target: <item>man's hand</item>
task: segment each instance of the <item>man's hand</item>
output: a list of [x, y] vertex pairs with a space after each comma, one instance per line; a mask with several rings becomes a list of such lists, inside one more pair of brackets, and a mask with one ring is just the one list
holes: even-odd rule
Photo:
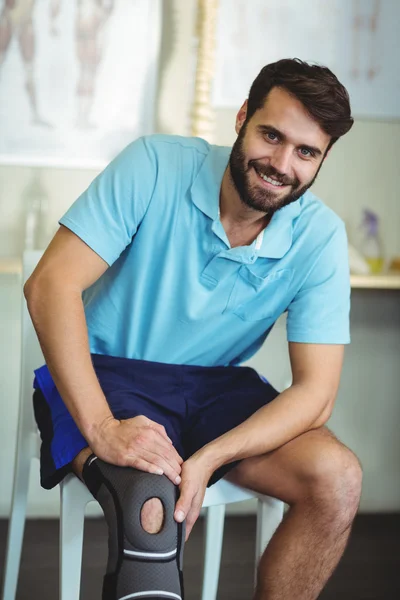
[[98, 457], [107, 462], [119, 466], [129, 466], [147, 472], [161, 475], [165, 474], [174, 484], [179, 485], [181, 481], [180, 473], [183, 460], [178, 454], [166, 432], [164, 427], [144, 416], [138, 416], [130, 419], [120, 421], [113, 418], [106, 419], [96, 430], [89, 442], [89, 446]]
[[212, 473], [206, 463], [202, 460], [201, 455], [194, 455], [183, 463], [181, 475], [182, 481], [180, 485], [180, 496], [177, 502], [174, 516], [176, 521], [181, 522], [186, 518], [186, 542], [199, 515], [202, 505], [207, 485]]

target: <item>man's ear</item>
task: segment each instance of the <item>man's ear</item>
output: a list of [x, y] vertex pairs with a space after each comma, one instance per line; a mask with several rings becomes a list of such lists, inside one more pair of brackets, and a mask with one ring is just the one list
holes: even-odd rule
[[247, 106], [248, 102], [249, 101], [245, 100], [238, 113], [237, 112], [235, 127], [236, 133], [239, 134], [240, 130], [242, 127], [244, 122], [245, 122], [247, 115]]
[[323, 160], [325, 161], [327, 159], [331, 152], [332, 146], [327, 152], [324, 157]]

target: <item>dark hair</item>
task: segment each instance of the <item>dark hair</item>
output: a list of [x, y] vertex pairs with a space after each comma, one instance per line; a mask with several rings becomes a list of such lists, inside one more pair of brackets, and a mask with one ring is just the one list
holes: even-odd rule
[[327, 67], [309, 64], [297, 58], [292, 59], [283, 59], [265, 66], [253, 82], [249, 93], [246, 122], [250, 119], [257, 110], [262, 108], [272, 87], [279, 87], [284, 89], [299, 100], [304, 106], [310, 115], [331, 138], [328, 149], [342, 136], [350, 130], [354, 121], [351, 115], [349, 96], [347, 90]]

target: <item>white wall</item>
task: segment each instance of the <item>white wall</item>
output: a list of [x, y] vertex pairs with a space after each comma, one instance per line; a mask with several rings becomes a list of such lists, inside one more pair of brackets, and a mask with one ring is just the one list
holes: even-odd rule
[[[364, 466], [365, 478], [361, 509], [365, 511], [400, 510], [400, 437], [398, 433], [400, 422], [400, 328], [399, 291], [359, 291], [354, 291], [351, 321], [353, 341], [347, 352], [340, 390], [334, 414], [329, 424], [338, 436], [358, 454]], [[335, 146], [315, 185], [315, 192], [346, 221], [350, 235], [355, 230], [362, 207], [368, 205], [380, 214], [385, 234], [385, 246], [389, 255], [400, 254], [400, 207], [396, 183], [400, 153], [400, 123], [358, 122], [350, 133]], [[193, 77], [193, 48], [194, 0], [164, 0], [166, 30], [163, 41], [163, 65], [158, 107], [158, 132], [186, 134], [189, 126], [191, 89], [189, 83]], [[17, 401], [20, 291], [18, 277], [0, 274], [0, 475], [0, 517], [9, 513], [17, 413]], [[19, 254], [23, 241], [23, 207], [21, 197], [32, 176], [32, 169], [25, 167], [0, 167], [0, 256]], [[55, 231], [57, 219], [95, 176], [96, 171], [74, 171], [58, 169], [40, 169], [41, 181], [50, 198], [49, 229]], [[288, 376], [289, 368], [283, 321], [280, 321], [263, 347], [251, 363], [278, 385]], [[58, 494], [45, 492], [39, 488], [36, 465], [31, 484], [30, 515], [52, 515], [57, 514]], [[219, 110], [217, 116], [217, 143], [230, 144], [234, 139], [234, 110]]]

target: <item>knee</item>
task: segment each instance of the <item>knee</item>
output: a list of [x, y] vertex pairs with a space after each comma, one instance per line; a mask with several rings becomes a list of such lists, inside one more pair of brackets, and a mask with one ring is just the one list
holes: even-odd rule
[[323, 514], [328, 514], [330, 519], [342, 521], [344, 526], [349, 526], [353, 520], [357, 511], [361, 495], [362, 483], [362, 470], [360, 462], [353, 452], [338, 442], [328, 444], [317, 453], [312, 461], [308, 464], [307, 481], [307, 497], [317, 504]]
[[158, 498], [151, 498], [145, 502], [142, 508], [141, 513], [141, 525], [145, 531], [151, 534], [155, 534], [160, 532], [163, 526], [164, 520], [164, 509], [161, 500]]

